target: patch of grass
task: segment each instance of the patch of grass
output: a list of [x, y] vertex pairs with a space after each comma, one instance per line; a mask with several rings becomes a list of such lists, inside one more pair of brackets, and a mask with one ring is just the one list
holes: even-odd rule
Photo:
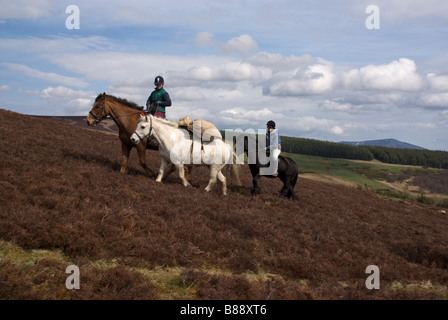
[[35, 265], [38, 260], [48, 259], [68, 262], [67, 266], [72, 264], [67, 261], [67, 259], [60, 250], [50, 250], [40, 249], [24, 250], [19, 246], [13, 243], [5, 241], [0, 240], [0, 261], [5, 260], [10, 260], [12, 263], [21, 268], [27, 269]]
[[[362, 161], [357, 161], [342, 159], [333, 159], [313, 156], [283, 153], [283, 155], [290, 157], [298, 164], [299, 171], [299, 175], [305, 173], [315, 173], [321, 175], [329, 175], [346, 181], [355, 186], [360, 186], [363, 188], [371, 190], [380, 189], [387, 189], [388, 186], [374, 179], [383, 176], [382, 172], [385, 168], [381, 165], [372, 162]], [[394, 166], [388, 169], [398, 170]]]
[[419, 281], [415, 282], [405, 283], [398, 281], [394, 281], [387, 287], [394, 291], [401, 291], [414, 293], [427, 294], [431, 294], [440, 297], [440, 299], [448, 299], [448, 287], [445, 285], [435, 285], [429, 280], [425, 280], [423, 281]]
[[327, 158], [305, 155], [284, 153], [284, 155], [292, 158], [298, 164], [299, 170], [299, 174], [313, 173], [321, 176], [330, 176], [344, 181], [360, 190], [372, 191], [380, 195], [398, 199], [414, 200], [421, 203], [443, 207], [448, 207], [448, 198], [435, 198], [430, 195], [422, 194], [418, 197], [400, 189], [396, 189], [390, 184], [383, 182], [402, 183], [408, 180], [409, 187], [420, 188], [434, 192], [445, 194], [446, 185], [448, 185], [447, 170], [404, 165], [387, 164], [376, 161], [367, 161]]
[[142, 274], [146, 279], [152, 283], [158, 288], [161, 299], [166, 300], [176, 299], [185, 300], [190, 300], [195, 298], [196, 293], [195, 286], [187, 285], [182, 281], [180, 276], [184, 268], [176, 267], [156, 267], [152, 269], [142, 268], [134, 268], [134, 270]]

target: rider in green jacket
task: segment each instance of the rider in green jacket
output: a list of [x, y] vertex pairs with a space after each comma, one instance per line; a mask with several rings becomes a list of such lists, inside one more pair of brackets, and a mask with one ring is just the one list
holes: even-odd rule
[[151, 93], [146, 103], [148, 113], [149, 113], [157, 117], [165, 119], [166, 117], [166, 112], [165, 108], [171, 106], [172, 103], [169, 95], [163, 87], [164, 85], [164, 80], [162, 76], [157, 76], [154, 81], [154, 85], [156, 86], [155, 90]]

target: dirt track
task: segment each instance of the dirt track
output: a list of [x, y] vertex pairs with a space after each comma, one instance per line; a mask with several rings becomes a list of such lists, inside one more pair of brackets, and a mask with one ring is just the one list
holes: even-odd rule
[[[247, 167], [242, 167], [240, 173], [244, 188], [230, 187], [228, 197], [221, 197], [219, 185], [208, 194], [203, 190], [207, 183], [208, 169], [196, 167], [191, 176], [192, 188], [184, 188], [174, 173], [164, 184], [158, 184], [144, 175], [133, 150], [127, 175], [120, 174], [121, 149], [118, 137], [51, 120], [38, 118], [0, 110], [0, 148], [1, 152], [0, 201], [0, 299], [156, 299], [185, 297], [200, 299], [448, 299], [448, 216], [438, 208], [417, 203], [381, 199], [370, 193], [343, 186], [300, 178], [295, 188], [300, 201], [281, 200], [276, 193], [282, 188], [280, 180], [260, 179], [263, 195], [255, 197], [250, 196], [251, 177]], [[65, 269], [68, 264], [77, 264], [82, 271], [82, 289], [69, 291], [65, 287]], [[17, 252], [43, 249], [61, 253], [58, 258], [36, 258], [26, 266], [18, 262]], [[367, 290], [365, 268], [370, 265], [379, 266], [381, 289]], [[160, 269], [173, 270], [169, 294], [165, 282], [155, 280], [147, 275]], [[157, 172], [159, 163], [157, 152], [149, 151], [147, 157], [152, 169]]]

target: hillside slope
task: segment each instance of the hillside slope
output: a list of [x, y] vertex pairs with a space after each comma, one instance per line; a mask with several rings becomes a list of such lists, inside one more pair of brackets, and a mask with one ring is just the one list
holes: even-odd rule
[[[0, 283], [0, 299], [422, 299], [448, 299], [448, 216], [438, 208], [416, 203], [399, 202], [380, 199], [368, 192], [300, 178], [296, 186], [299, 202], [280, 199], [277, 194], [281, 187], [280, 180], [261, 179], [262, 195], [255, 197], [250, 196], [251, 177], [247, 166], [240, 169], [243, 188], [230, 187], [228, 197], [221, 197], [219, 185], [209, 193], [204, 192], [208, 175], [207, 168], [195, 168], [190, 177], [193, 187], [184, 188], [174, 173], [162, 185], [148, 178], [138, 164], [136, 153], [132, 152], [127, 174], [120, 174], [121, 148], [116, 136], [84, 129], [60, 122], [0, 110]], [[78, 265], [81, 275], [81, 290], [67, 290], [65, 268], [72, 264]], [[377, 264], [380, 271], [381, 289], [366, 290], [366, 267]], [[156, 172], [160, 163], [156, 152], [148, 151], [147, 156], [151, 168]]]
[[346, 144], [354, 146], [376, 146], [392, 148], [413, 149], [425, 150], [427, 149], [405, 142], [399, 141], [395, 139], [390, 138], [388, 139], [369, 140], [363, 141], [342, 141], [338, 143], [345, 144]]

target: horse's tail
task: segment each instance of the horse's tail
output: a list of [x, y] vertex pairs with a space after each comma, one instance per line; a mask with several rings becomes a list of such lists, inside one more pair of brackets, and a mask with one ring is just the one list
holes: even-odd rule
[[290, 188], [290, 195], [294, 200], [298, 200], [298, 198], [294, 191], [294, 188], [297, 182], [298, 178], [298, 167], [296, 163], [291, 159], [290, 159], [292, 163], [290, 163], [293, 168], [292, 168], [294, 171], [294, 176], [291, 180], [289, 188]]
[[298, 171], [295, 176], [291, 181], [291, 186], [293, 189], [296, 184], [298, 179]]

